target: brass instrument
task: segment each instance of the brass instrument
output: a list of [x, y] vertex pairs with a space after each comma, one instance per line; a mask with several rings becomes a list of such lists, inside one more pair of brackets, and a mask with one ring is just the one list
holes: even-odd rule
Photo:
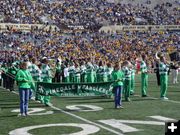
[[167, 63], [170, 63], [168, 64], [172, 63], [172, 62], [168, 53], [156, 52], [155, 56], [156, 60], [158, 60], [159, 62], [160, 58], [161, 57], [165, 57], [167, 61]]
[[52, 76], [50, 77], [54, 78], [56, 73], [56, 61], [54, 59], [50, 59], [49, 61], [49, 65], [51, 70], [51, 74]]
[[163, 54], [160, 52], [156, 52], [155, 57], [158, 61]]

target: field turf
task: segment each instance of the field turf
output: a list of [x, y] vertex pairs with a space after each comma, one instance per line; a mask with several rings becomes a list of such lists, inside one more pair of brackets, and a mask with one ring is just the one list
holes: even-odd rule
[[[121, 130], [122, 126], [114, 127], [111, 126], [102, 122], [102, 120], [108, 120], [112, 119], [117, 120], [126, 120], [131, 121], [135, 120], [140, 121], [145, 121], [164, 122], [159, 120], [148, 117], [149, 116], [160, 116], [180, 120], [180, 83], [173, 85], [171, 82], [171, 76], [169, 79], [169, 84], [167, 96], [169, 99], [169, 101], [163, 101], [159, 99], [160, 93], [160, 89], [157, 85], [155, 75], [153, 74], [149, 76], [149, 82], [148, 93], [149, 97], [143, 98], [141, 97], [140, 82], [140, 75], [136, 75], [136, 80], [135, 95], [131, 96], [131, 102], [123, 102], [124, 109], [114, 109], [114, 105], [113, 98], [95, 97], [52, 97], [51, 103], [54, 104], [50, 107], [47, 107], [42, 104], [36, 102], [31, 100], [29, 104], [29, 108], [40, 108], [44, 109], [43, 111], [35, 112], [30, 115], [26, 117], [18, 117], [18, 112], [10, 112], [15, 109], [19, 109], [19, 96], [16, 94], [7, 90], [0, 88], [0, 135], [8, 135], [10, 131], [20, 128], [24, 127], [51, 124], [65, 124], [62, 126], [56, 126], [36, 128], [28, 131], [28, 133], [35, 135], [51, 135], [70, 134], [75, 135], [76, 132], [80, 132], [83, 128], [72, 126], [66, 125], [71, 123], [80, 124], [88, 124], [101, 129], [92, 135], [111, 135], [115, 134], [134, 135], [164, 135], [165, 131], [165, 126], [160, 124], [160, 125], [143, 124], [131, 123], [132, 124], [122, 123], [133, 128], [138, 129], [138, 131], [129, 132], [131, 131], [124, 132]], [[69, 110], [65, 106], [74, 105], [83, 105], [92, 105], [97, 106], [103, 108], [103, 110], [97, 111], [87, 111], [90, 109], [86, 107], [81, 107], [82, 111]], [[35, 115], [38, 113], [45, 113], [49, 112], [50, 110], [53, 114]], [[26, 135], [21, 133], [16, 135]], [[15, 91], [16, 93], [19, 91]]]

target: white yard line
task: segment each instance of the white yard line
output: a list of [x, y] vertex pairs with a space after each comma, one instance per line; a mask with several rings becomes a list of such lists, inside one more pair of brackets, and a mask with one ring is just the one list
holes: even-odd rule
[[155, 116], [148, 116], [148, 117], [161, 121], [165, 122], [170, 121], [175, 121], [175, 119], [170, 118], [157, 115]]
[[178, 88], [180, 86], [175, 86], [171, 85], [173, 86], [167, 86], [170, 88]]
[[180, 104], [180, 101], [168, 100], [166, 101], [169, 102], [176, 103]]
[[[119, 132], [104, 126], [91, 121], [81, 117], [69, 112], [63, 110], [59, 108], [52, 105], [48, 106], [51, 107], [51, 108], [59, 111], [66, 114], [78, 119], [90, 124], [97, 126], [108, 131], [117, 135], [125, 135], [123, 133]], [[13, 91], [12, 92], [12, 93], [17, 94], [19, 94], [17, 92]], [[36, 100], [35, 102], [37, 102]]]
[[[149, 96], [147, 97], [146, 97], [143, 99], [148, 98], [158, 100], [160, 100], [164, 102], [169, 102], [176, 103], [180, 104], [180, 101], [168, 100], [162, 100], [159, 98]], [[134, 95], [137, 97], [141, 97], [140, 95]], [[143, 98], [144, 97], [142, 97], [142, 98]], [[132, 99], [132, 101], [133, 101], [133, 100]]]
[[108, 131], [118, 135], [124, 135], [121, 133], [111, 129], [104, 126], [91, 121], [76, 115], [69, 112], [63, 110], [52, 105], [50, 107], [56, 110], [58, 110], [73, 117], [83, 121], [90, 124], [95, 125], [106, 130], [108, 130]]
[[[168, 100], [163, 100], [161, 101], [166, 102], [176, 103], [180, 104], [180, 101]], [[158, 100], [157, 99], [161, 100], [160, 98], [150, 97], [149, 98], [154, 99]]]

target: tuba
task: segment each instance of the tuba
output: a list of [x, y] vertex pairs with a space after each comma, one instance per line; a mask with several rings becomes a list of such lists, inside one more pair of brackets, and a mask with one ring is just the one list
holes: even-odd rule
[[165, 55], [161, 52], [156, 52], [155, 57], [157, 60], [160, 60], [160, 56], [161, 57]]
[[156, 52], [155, 57], [157, 60], [160, 60], [160, 57], [165, 57], [168, 62], [172, 62], [171, 61], [169, 54], [164, 52]]

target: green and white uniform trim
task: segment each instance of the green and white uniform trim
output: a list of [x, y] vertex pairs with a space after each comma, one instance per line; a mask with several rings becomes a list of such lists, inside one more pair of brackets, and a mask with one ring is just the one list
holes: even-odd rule
[[124, 81], [124, 89], [125, 101], [129, 101], [130, 99], [129, 100], [130, 95], [131, 85], [131, 70], [127, 67], [123, 67], [123, 69], [122, 69], [124, 73], [125, 80]]
[[42, 64], [41, 71], [42, 71], [41, 78], [42, 76], [42, 81], [45, 82], [51, 82], [52, 80], [52, 73], [50, 67], [48, 65]]
[[89, 62], [88, 62], [86, 71], [87, 77], [87, 82], [91, 82], [91, 83], [95, 81], [94, 74], [94, 69], [93, 65]]
[[111, 81], [112, 79], [112, 75], [111, 75], [114, 69], [111, 67], [109, 67], [105, 70], [107, 70], [108, 81]]
[[28, 68], [28, 69], [30, 72], [35, 82], [36, 81], [41, 81], [41, 71], [38, 67], [37, 65], [33, 64], [31, 64]]
[[169, 69], [168, 65], [164, 64], [166, 63], [160, 62], [159, 67], [159, 71], [160, 75], [167, 75]]
[[79, 83], [80, 82], [80, 78], [81, 74], [80, 68], [76, 68], [75, 71], [75, 73], [74, 82], [78, 82]]
[[145, 62], [143, 61], [142, 61], [140, 66], [141, 70], [141, 73], [146, 73], [147, 71], [147, 66]]
[[161, 83], [160, 90], [161, 94], [160, 95], [161, 98], [167, 97], [166, 96], [168, 85], [168, 72], [169, 68], [168, 65], [164, 64], [166, 63], [160, 62], [159, 66], [160, 78]]
[[70, 82], [74, 82], [75, 74], [75, 66], [70, 66], [69, 69]]
[[131, 80], [131, 70], [127, 67], [123, 67], [123, 69], [122, 69], [124, 73], [125, 79], [126, 80]]

